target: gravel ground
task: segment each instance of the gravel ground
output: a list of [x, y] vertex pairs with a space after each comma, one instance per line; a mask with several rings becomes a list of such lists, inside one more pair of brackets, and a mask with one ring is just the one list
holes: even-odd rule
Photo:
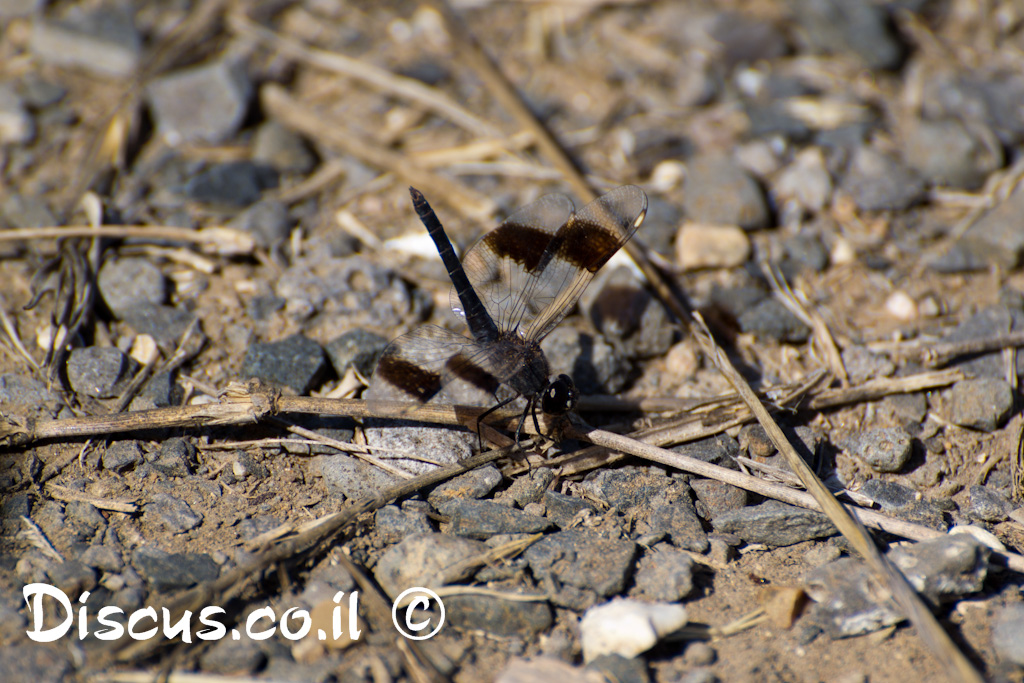
[[[976, 668], [992, 680], [1024, 680], [1022, 565], [1024, 522], [1018, 336], [1024, 325], [1022, 143], [1024, 139], [1024, 12], [1018, 2], [813, 0], [729, 2], [454, 2], [455, 26], [431, 2], [0, 2], [0, 666], [2, 681], [111, 680], [114, 674], [198, 673], [260, 680], [865, 681], [940, 680], [947, 672], [826, 516], [723, 481], [636, 459], [597, 456], [571, 438], [355, 509], [354, 503], [477, 452], [477, 434], [344, 409], [268, 412], [311, 399], [358, 398], [388, 341], [428, 321], [454, 329], [447, 276], [409, 201], [409, 184], [424, 191], [460, 250], [519, 208], [552, 191], [587, 198], [506, 95], [516, 92], [598, 192], [636, 184], [648, 194], [648, 216], [633, 241], [712, 327], [747, 381], [784, 407], [775, 416], [802, 457], [845, 499], [907, 526], [874, 535]], [[616, 395], [631, 405], [580, 404], [585, 419], [621, 432], [684, 423], [667, 448], [734, 474], [791, 486], [794, 472], [753, 419], [731, 420], [728, 382], [637, 270], [618, 258], [601, 270], [573, 314], [543, 341], [553, 371], [570, 373], [584, 395]], [[220, 622], [243, 637], [164, 635], [113, 644], [102, 632], [148, 606], [224, 607]], [[437, 637], [416, 643], [396, 636], [388, 606], [408, 586], [444, 587], [445, 623]], [[89, 621], [46, 643], [30, 636], [62, 622], [64, 610], [27, 584], [43, 584], [88, 607]], [[255, 638], [266, 611], [308, 610], [313, 636]], [[475, 38], [513, 88], [500, 91], [472, 51]], [[67, 431], [91, 415], [105, 428]], [[764, 617], [729, 631], [755, 611]]]

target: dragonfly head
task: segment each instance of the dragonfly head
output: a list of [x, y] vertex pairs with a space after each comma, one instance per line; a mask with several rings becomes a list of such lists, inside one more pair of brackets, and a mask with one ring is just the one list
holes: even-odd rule
[[579, 398], [579, 392], [572, 380], [567, 374], [560, 374], [549, 383], [542, 393], [540, 401], [541, 410], [546, 414], [555, 415], [564, 415], [575, 407]]

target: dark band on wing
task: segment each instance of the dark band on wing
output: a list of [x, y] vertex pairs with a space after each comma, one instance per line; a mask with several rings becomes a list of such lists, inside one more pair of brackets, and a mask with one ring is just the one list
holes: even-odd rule
[[624, 242], [623, 235], [595, 222], [574, 218], [568, 229], [561, 230], [551, 241], [552, 250], [549, 255], [564, 261], [576, 268], [584, 269], [594, 274], [614, 255]]
[[442, 383], [440, 374], [424, 369], [418, 365], [397, 356], [384, 354], [380, 359], [374, 376], [424, 404], [440, 391]]
[[492, 394], [498, 390], [500, 383], [494, 375], [482, 368], [465, 355], [457, 353], [448, 360], [445, 366], [446, 371], [453, 377], [468, 383], [477, 388]]
[[498, 259], [507, 258], [519, 264], [528, 272], [532, 272], [538, 265], [551, 239], [551, 233], [529, 225], [507, 221], [483, 237], [483, 242]]

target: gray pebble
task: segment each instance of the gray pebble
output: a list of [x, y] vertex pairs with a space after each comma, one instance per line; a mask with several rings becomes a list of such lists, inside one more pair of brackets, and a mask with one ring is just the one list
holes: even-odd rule
[[108, 545], [91, 545], [81, 554], [81, 561], [88, 566], [110, 574], [119, 573], [124, 567], [124, 563], [119, 551]]
[[258, 127], [252, 143], [252, 156], [254, 160], [271, 165], [282, 173], [306, 174], [313, 170], [317, 160], [303, 139], [298, 134], [274, 121], [267, 121]]
[[924, 393], [919, 392], [910, 394], [899, 394], [887, 397], [883, 400], [884, 405], [891, 409], [895, 417], [910, 434], [919, 435], [927, 409], [927, 400]]
[[63, 400], [58, 393], [50, 389], [42, 382], [32, 377], [13, 374], [1, 374], [0, 379], [0, 411], [6, 414], [35, 415], [44, 414], [48, 417], [55, 417], [64, 404]]
[[137, 369], [138, 364], [115, 347], [87, 347], [73, 349], [67, 361], [67, 376], [72, 389], [78, 394], [95, 398], [109, 398], [119, 396]]
[[922, 261], [929, 269], [939, 273], [948, 274], [955, 274], [975, 272], [987, 270], [989, 266], [989, 260], [984, 253], [976, 253], [969, 244], [960, 241], [953, 244], [949, 249], [937, 254], [933, 254], [925, 257]]
[[[1013, 313], [1004, 305], [995, 305], [984, 308], [960, 323], [943, 338], [944, 342], [964, 342], [988, 338], [1010, 332], [1014, 325]], [[1004, 376], [1004, 362], [1000, 351], [968, 355], [955, 359], [955, 363], [969, 378], [978, 377], [987, 377], [1001, 380]]]
[[72, 600], [76, 600], [84, 591], [91, 591], [97, 586], [97, 577], [94, 570], [79, 560], [66, 558], [64, 562], [54, 563], [48, 568], [47, 573], [51, 584], [66, 594]]
[[467, 472], [443, 483], [434, 488], [428, 495], [427, 499], [430, 504], [436, 507], [452, 500], [459, 499], [479, 499], [485, 497], [501, 483], [503, 478], [501, 473], [494, 465], [487, 465]]
[[148, 304], [132, 307], [121, 312], [121, 319], [138, 333], [152, 336], [161, 345], [174, 347], [197, 318], [194, 313], [180, 307], [164, 305], [155, 306]]
[[860, 431], [850, 436], [843, 445], [851, 454], [868, 464], [872, 469], [878, 472], [899, 472], [910, 459], [912, 448], [912, 441], [909, 435], [901, 428], [880, 428]]
[[906, 507], [914, 504], [917, 500], [916, 492], [912, 489], [899, 483], [877, 479], [869, 479], [864, 483], [859, 492], [869, 498], [883, 509], [890, 510]]
[[665, 495], [674, 483], [664, 470], [654, 467], [625, 466], [616, 468], [599, 470], [587, 475], [582, 485], [583, 489], [593, 496], [624, 512], [633, 513], [637, 508], [649, 506], [649, 502], [652, 497]]
[[811, 329], [786, 308], [781, 302], [774, 298], [765, 298], [749, 309], [741, 313], [738, 320], [741, 330], [745, 333], [752, 334], [761, 339], [769, 339], [787, 343], [803, 343], [809, 338]]
[[923, 198], [925, 189], [923, 181], [912, 171], [896, 160], [881, 153], [866, 147], [857, 149], [841, 182], [841, 189], [852, 198], [855, 204], [863, 211], [898, 210], [905, 209]]
[[999, 609], [992, 620], [992, 645], [1001, 661], [1009, 662], [1024, 668], [1024, 640], [1021, 636], [1024, 631], [1024, 604], [1017, 603], [1004, 606]]
[[648, 533], [666, 533], [674, 546], [696, 552], [705, 552], [708, 547], [707, 535], [697, 515], [692, 501], [688, 494], [677, 493], [663, 498], [655, 498], [650, 501], [647, 519], [649, 527]]
[[879, 592], [876, 579], [863, 563], [853, 558], [843, 558], [812, 570], [804, 578], [806, 592], [819, 606], [817, 620], [831, 638], [836, 639], [869, 633], [902, 621], [903, 617], [895, 603], [888, 594]]
[[177, 477], [183, 477], [193, 474], [197, 467], [197, 452], [194, 445], [186, 439], [178, 437], [172, 437], [164, 441], [158, 449], [148, 454], [146, 460], [155, 468], [168, 476]]
[[341, 378], [351, 366], [365, 377], [371, 376], [379, 358], [390, 341], [386, 338], [361, 328], [357, 328], [348, 331], [333, 339], [325, 346], [325, 350], [337, 375]]
[[716, 14], [708, 31], [709, 37], [716, 41], [722, 53], [721, 57], [728, 65], [751, 64], [763, 60], [770, 60], [783, 56], [789, 51], [785, 35], [773, 24], [758, 18], [737, 13], [723, 11]]
[[632, 364], [622, 353], [599, 337], [595, 337], [568, 326], [560, 326], [543, 340], [542, 347], [549, 361], [552, 374], [564, 373], [570, 375], [582, 394], [614, 394], [622, 391], [628, 386], [633, 374]]
[[[323, 480], [324, 485], [330, 493], [343, 495], [347, 499], [359, 499], [374, 495], [383, 488], [397, 482], [397, 477], [363, 461], [343, 453], [337, 453], [330, 455], [320, 455], [313, 458], [313, 469]], [[367, 439], [372, 444], [376, 442], [372, 439]]]
[[968, 189], [975, 189], [982, 185], [988, 175], [1003, 165], [1002, 149], [994, 135], [985, 128], [975, 125], [973, 130], [968, 130], [961, 121], [953, 119], [934, 121], [919, 120], [909, 127], [907, 135], [902, 138], [904, 160], [927, 180], [936, 185]]
[[851, 384], [860, 384], [867, 380], [890, 376], [895, 370], [895, 366], [886, 356], [874, 353], [862, 346], [850, 346], [842, 351], [841, 358]]
[[979, 485], [972, 485], [969, 490], [970, 494], [970, 500], [968, 512], [973, 518], [992, 523], [1004, 522], [1015, 507], [1005, 496], [991, 488]]
[[202, 523], [203, 515], [193, 510], [185, 501], [166, 493], [157, 493], [152, 496], [150, 501], [144, 507], [143, 518], [145, 522], [162, 527], [173, 534], [183, 533], [197, 527]]
[[59, 66], [82, 69], [101, 76], [125, 78], [135, 74], [141, 55], [141, 38], [135, 27], [132, 12], [129, 7], [108, 6], [89, 13], [73, 6], [60, 20], [39, 17], [33, 22], [30, 46], [33, 54], [43, 62]]
[[130, 410], [136, 411], [141, 410], [148, 410], [178, 405], [181, 401], [184, 393], [182, 389], [175, 381], [170, 373], [164, 372], [150, 378], [129, 405]]
[[381, 507], [374, 515], [374, 529], [385, 543], [398, 543], [412, 533], [427, 534], [435, 531], [427, 517], [425, 511], [416, 511], [393, 505]]
[[107, 527], [107, 520], [93, 504], [85, 501], [69, 501], [65, 508], [65, 515], [67, 519], [76, 529], [80, 535], [91, 537], [97, 532]]
[[782, 244], [784, 259], [781, 264], [784, 274], [791, 275], [807, 270], [821, 273], [829, 264], [829, 256], [828, 252], [817, 235], [802, 233], [784, 240]]
[[841, 551], [838, 547], [830, 543], [817, 543], [804, 554], [803, 559], [806, 564], [811, 567], [819, 567], [836, 560], [840, 557]]
[[398, 544], [389, 548], [382, 554], [373, 570], [375, 578], [388, 595], [394, 598], [409, 587], [433, 585], [442, 570], [468, 558], [481, 556], [489, 551], [488, 546], [478, 541], [448, 534], [410, 534]]
[[641, 657], [626, 657], [616, 654], [607, 654], [596, 657], [586, 665], [583, 669], [597, 673], [602, 680], [611, 681], [618, 683], [650, 683], [650, 676], [647, 670], [647, 662]]
[[315, 387], [326, 370], [327, 363], [323, 349], [315, 341], [297, 334], [278, 342], [252, 344], [247, 351], [240, 370], [240, 376], [247, 378], [254, 377], [275, 386], [285, 388], [299, 395], [303, 395]]
[[220, 640], [202, 654], [199, 659], [200, 666], [204, 672], [229, 676], [242, 676], [254, 673], [266, 664], [267, 656], [263, 651], [259, 642], [244, 636], [238, 640], [231, 638], [224, 638]]
[[738, 466], [734, 458], [740, 454], [740, 446], [737, 440], [725, 433], [678, 445], [670, 449], [680, 454], [712, 464], [736, 470]]
[[111, 311], [120, 318], [125, 311], [137, 307], [163, 304], [166, 294], [166, 286], [164, 277], [161, 271], [146, 258], [126, 258], [106, 261], [101, 268], [97, 280], [100, 292]]
[[0, 83], [0, 145], [17, 145], [30, 143], [35, 135], [35, 124], [31, 114], [27, 111], [21, 98], [12, 86], [7, 83]]
[[260, 200], [264, 191], [277, 187], [279, 181], [277, 172], [273, 168], [248, 161], [235, 161], [213, 164], [187, 180], [182, 188], [183, 195], [188, 199], [227, 209], [246, 207]]
[[74, 670], [67, 651], [53, 648], [45, 644], [23, 641], [14, 646], [0, 647], [0, 679], [8, 683], [37, 683], [67, 680]]
[[708, 643], [704, 641], [696, 640], [687, 644], [683, 656], [686, 663], [691, 666], [709, 666], [715, 662], [717, 654], [714, 648]]
[[889, 21], [884, 8], [876, 4], [839, 0], [802, 0], [794, 6], [794, 16], [803, 29], [803, 35], [813, 48], [829, 54], [847, 52], [855, 54], [871, 69], [891, 69], [898, 66], [903, 56], [903, 47], [889, 27]]
[[446, 615], [454, 627], [472, 631], [479, 631], [493, 637], [502, 638], [510, 638], [514, 637], [531, 638], [550, 627], [553, 620], [550, 607], [544, 601], [517, 601], [485, 595], [454, 595], [444, 599]]
[[714, 528], [718, 531], [735, 534], [748, 543], [761, 543], [774, 547], [791, 545], [804, 541], [833, 535], [838, 532], [831, 521], [822, 513], [788, 505], [773, 500], [739, 510], [725, 513], [712, 520]]
[[531, 470], [526, 474], [515, 479], [507, 490], [506, 495], [512, 498], [519, 507], [524, 507], [528, 504], [541, 500], [549, 486], [554, 480], [556, 475], [552, 469], [544, 467]]
[[720, 156], [703, 156], [689, 161], [683, 189], [686, 211], [689, 218], [700, 223], [726, 225], [735, 225], [748, 230], [760, 229], [768, 226], [769, 216], [768, 209], [763, 193], [754, 179], [730, 159]]
[[439, 511], [450, 519], [450, 533], [473, 538], [485, 539], [497, 534], [534, 533], [546, 530], [552, 526], [551, 520], [487, 500], [454, 499], [440, 506]]
[[981, 378], [962, 380], [954, 385], [951, 392], [951, 421], [956, 424], [986, 432], [993, 432], [1004, 424], [1013, 407], [1013, 392], [1006, 380], [983, 377]]
[[241, 520], [237, 525], [238, 533], [241, 539], [248, 542], [253, 540], [261, 535], [281, 526], [282, 523], [280, 519], [271, 515], [255, 515]]
[[10, 227], [15, 228], [49, 227], [57, 224], [57, 220], [44, 199], [39, 197], [10, 193], [0, 206], [0, 212]]
[[268, 469], [252, 455], [245, 451], [235, 451], [235, 458], [232, 463], [232, 474], [239, 480], [250, 478], [257, 480], [266, 479], [270, 474]]
[[196, 584], [216, 579], [219, 574], [219, 567], [208, 554], [180, 553], [171, 554], [152, 546], [141, 546], [132, 553], [132, 563], [138, 570], [141, 576], [155, 590], [162, 593], [184, 588], [188, 588]]
[[1020, 230], [1019, 218], [1024, 212], [1024, 188], [1018, 188], [1009, 197], [968, 228], [960, 240], [960, 244], [985, 262], [994, 264], [1005, 270], [1012, 270], [1019, 264], [1024, 253], [1024, 231]]
[[740, 509], [746, 506], [748, 502], [748, 494], [745, 490], [718, 480], [694, 478], [690, 481], [690, 485], [697, 497], [697, 511], [706, 519], [712, 519], [721, 513]]
[[693, 577], [694, 561], [686, 554], [673, 548], [660, 546], [641, 557], [634, 579], [636, 589], [642, 599], [659, 602], [679, 602], [693, 590]]
[[44, 109], [60, 102], [68, 94], [68, 88], [60, 83], [48, 80], [36, 74], [25, 74], [20, 83], [20, 93], [26, 105], [33, 109]]
[[6, 491], [4, 497], [0, 499], [0, 529], [6, 535], [13, 536], [24, 529], [23, 517], [29, 517], [31, 510], [28, 493], [12, 493], [13, 485], [8, 485], [3, 487]]
[[192, 142], [222, 143], [238, 130], [247, 112], [252, 90], [252, 85], [242, 65], [226, 60], [217, 61], [170, 73], [154, 79], [147, 86], [147, 97], [159, 132], [171, 146]]
[[917, 591], [934, 602], [982, 591], [987, 572], [990, 549], [969, 534], [951, 534], [892, 549], [887, 555]]
[[548, 535], [527, 549], [524, 554], [535, 577], [549, 576], [559, 582], [578, 589], [593, 591], [599, 595], [607, 597], [621, 592], [632, 567], [637, 548], [633, 542], [620, 539], [606, 539], [581, 530], [567, 530]]
[[775, 445], [768, 436], [763, 427], [759, 424], [745, 425], [741, 430], [738, 439], [740, 448], [754, 457], [765, 458], [772, 456], [776, 451]]
[[[543, 506], [549, 519], [563, 529], [571, 526], [576, 520], [578, 514], [584, 510], [596, 511], [594, 506], [590, 502], [580, 498], [552, 491], [543, 491]], [[540, 503], [530, 503], [529, 505], [537, 505]]]
[[260, 200], [248, 207], [229, 222], [228, 226], [250, 233], [258, 245], [264, 247], [272, 247], [281, 243], [288, 238], [295, 223], [289, 213], [288, 207], [282, 202], [275, 200]]

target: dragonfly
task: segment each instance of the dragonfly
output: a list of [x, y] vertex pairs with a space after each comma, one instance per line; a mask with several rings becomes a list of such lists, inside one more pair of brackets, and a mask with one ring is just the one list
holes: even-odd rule
[[477, 419], [477, 429], [484, 417], [521, 397], [527, 401], [514, 434], [517, 444], [528, 414], [539, 434], [537, 411], [552, 417], [563, 416], [575, 407], [580, 393], [568, 374], [553, 375], [539, 343], [569, 314], [596, 273], [633, 235], [646, 217], [647, 197], [641, 188], [627, 184], [607, 192], [577, 211], [569, 198], [560, 194], [546, 195], [515, 212], [483, 237], [459, 259], [437, 215], [419, 190], [410, 188], [414, 209], [433, 241], [452, 282], [450, 297], [452, 311], [468, 327], [468, 336], [434, 325], [425, 325], [393, 340], [385, 349], [370, 380], [367, 400], [401, 400], [422, 404], [448, 396], [482, 392], [497, 402]]

